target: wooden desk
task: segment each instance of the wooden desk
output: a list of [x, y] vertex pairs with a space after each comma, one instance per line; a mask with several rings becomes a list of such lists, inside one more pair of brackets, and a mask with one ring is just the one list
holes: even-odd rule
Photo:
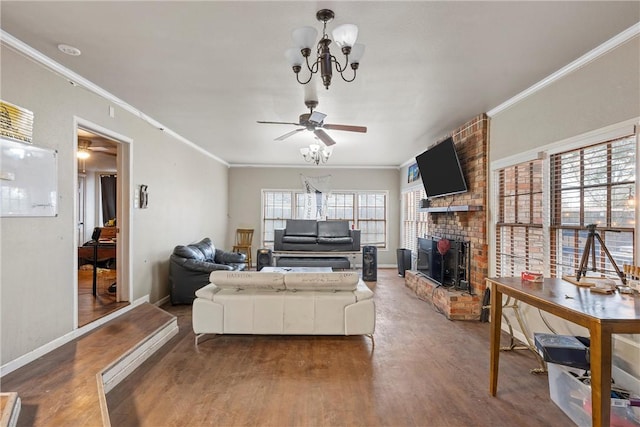
[[546, 279], [541, 283], [524, 282], [519, 278], [490, 278], [486, 280], [491, 288], [490, 384], [490, 394], [496, 396], [497, 389], [503, 294], [582, 326], [589, 330], [591, 342], [590, 349], [592, 409], [592, 423], [593, 427], [610, 426], [611, 367], [612, 359], [612, 334], [617, 333], [634, 334], [640, 333], [640, 297], [616, 293], [609, 295], [593, 293], [587, 288], [576, 286], [561, 279]]
[[78, 257], [83, 259], [90, 260], [93, 266], [93, 276], [92, 291], [94, 298], [97, 294], [97, 274], [98, 262], [116, 258], [116, 241], [98, 241], [98, 243], [92, 242], [88, 242], [84, 245], [78, 248]]

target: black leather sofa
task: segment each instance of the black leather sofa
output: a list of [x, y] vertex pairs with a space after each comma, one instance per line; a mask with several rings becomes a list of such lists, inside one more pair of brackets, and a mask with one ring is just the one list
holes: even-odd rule
[[210, 238], [205, 238], [198, 242], [184, 246], [180, 245], [175, 247], [170, 258], [169, 278], [170, 286], [170, 298], [172, 304], [191, 304], [195, 298], [195, 291], [208, 284], [210, 273], [215, 270], [245, 270], [246, 254], [225, 251], [215, 248]]
[[[353, 259], [340, 252], [360, 252], [360, 230], [350, 229], [348, 221], [340, 220], [317, 221], [313, 220], [287, 220], [285, 229], [274, 229], [274, 252], [279, 252], [276, 261], [278, 267], [331, 267], [335, 269], [345, 269], [354, 268], [354, 264], [349, 260]], [[325, 252], [321, 255], [313, 256], [313, 252]], [[309, 252], [303, 255], [299, 252]], [[332, 255], [326, 255], [328, 251]], [[292, 252], [290, 255], [285, 252]]]
[[349, 222], [344, 220], [330, 220], [326, 221], [306, 220], [287, 220], [286, 229], [275, 229], [274, 246], [274, 251], [319, 251], [321, 252], [360, 251], [360, 230], [354, 230], [349, 228]]

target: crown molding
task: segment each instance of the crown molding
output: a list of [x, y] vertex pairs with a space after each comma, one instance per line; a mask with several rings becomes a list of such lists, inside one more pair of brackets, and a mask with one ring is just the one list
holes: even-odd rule
[[626, 30], [615, 36], [559, 70], [525, 90], [487, 112], [487, 116], [493, 117], [508, 108], [538, 91], [568, 75], [573, 72], [625, 43], [640, 34], [640, 23], [637, 23]]
[[211, 158], [228, 167], [231, 165], [227, 162], [165, 126], [136, 108], [87, 79], [67, 68], [35, 49], [0, 28], [0, 43], [12, 49], [65, 79], [72, 85], [81, 87], [95, 94], [125, 110], [146, 122], [157, 129], [171, 136], [177, 140]]
[[392, 166], [374, 165], [369, 166], [361, 165], [327, 165], [329, 164], [318, 165], [307, 163], [303, 165], [291, 164], [245, 164], [238, 163], [234, 164], [230, 164], [230, 168], [284, 168], [307, 169], [316, 169], [320, 168], [325, 169], [351, 169], [349, 170], [358, 169], [375, 169], [398, 170], [399, 167], [391, 165]]

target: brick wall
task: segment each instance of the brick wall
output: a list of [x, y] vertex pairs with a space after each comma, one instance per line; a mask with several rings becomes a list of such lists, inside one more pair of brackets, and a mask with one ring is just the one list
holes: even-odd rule
[[[485, 285], [484, 281], [488, 273], [488, 255], [486, 222], [487, 214], [488, 132], [488, 117], [484, 114], [480, 114], [451, 133], [466, 181], [469, 190], [465, 193], [431, 199], [430, 207], [442, 207], [467, 205], [482, 207], [477, 211], [434, 213], [429, 214], [429, 229], [432, 236], [456, 240], [465, 240], [471, 242], [471, 264], [470, 285], [474, 293], [480, 296], [484, 293]], [[467, 306], [469, 313], [460, 313], [459, 317], [466, 318], [477, 318], [479, 311], [479, 301], [475, 301]], [[452, 295], [446, 299], [449, 306], [448, 310], [451, 312]], [[421, 286], [416, 284], [414, 291]]]
[[460, 194], [431, 199], [431, 207], [441, 207], [465, 205], [480, 206], [481, 211], [437, 213], [430, 213], [429, 218], [429, 228], [432, 236], [450, 238], [471, 241], [471, 273], [470, 282], [473, 289], [476, 293], [483, 294], [485, 287], [484, 281], [488, 273], [488, 255], [486, 221], [487, 209], [487, 181], [488, 155], [487, 151], [488, 119], [485, 114], [481, 114], [452, 132], [453, 138], [467, 184], [468, 192]]

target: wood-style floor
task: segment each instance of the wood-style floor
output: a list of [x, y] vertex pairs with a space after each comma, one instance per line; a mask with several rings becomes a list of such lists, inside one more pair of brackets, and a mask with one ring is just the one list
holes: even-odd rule
[[109, 286], [116, 281], [116, 270], [99, 268], [96, 283], [97, 295], [94, 297], [92, 293], [93, 279], [93, 273], [92, 268], [88, 263], [78, 270], [78, 325], [83, 326], [111, 313], [130, 303], [127, 302], [116, 302], [116, 295], [108, 292]]
[[141, 305], [94, 330], [56, 349], [25, 366], [10, 373], [2, 378], [2, 392], [17, 392], [22, 402], [17, 426], [70, 426], [103, 426], [100, 400], [104, 395], [99, 384], [102, 380], [100, 373], [117, 362], [132, 349], [144, 342], [169, 323], [175, 322], [175, 318], [164, 310], [149, 304]]
[[113, 426], [409, 426], [572, 426], [573, 422], [550, 400], [547, 376], [530, 374], [528, 370], [538, 366], [534, 356], [526, 351], [507, 352], [501, 356], [498, 396], [489, 396], [489, 323], [450, 321], [437, 312], [431, 304], [418, 299], [397, 275], [397, 271], [380, 269], [377, 282], [367, 282], [375, 294], [377, 317], [374, 347], [367, 337], [301, 336], [219, 336], [202, 341], [196, 349], [191, 325], [191, 306], [162, 307], [178, 317], [180, 333], [106, 396]]

